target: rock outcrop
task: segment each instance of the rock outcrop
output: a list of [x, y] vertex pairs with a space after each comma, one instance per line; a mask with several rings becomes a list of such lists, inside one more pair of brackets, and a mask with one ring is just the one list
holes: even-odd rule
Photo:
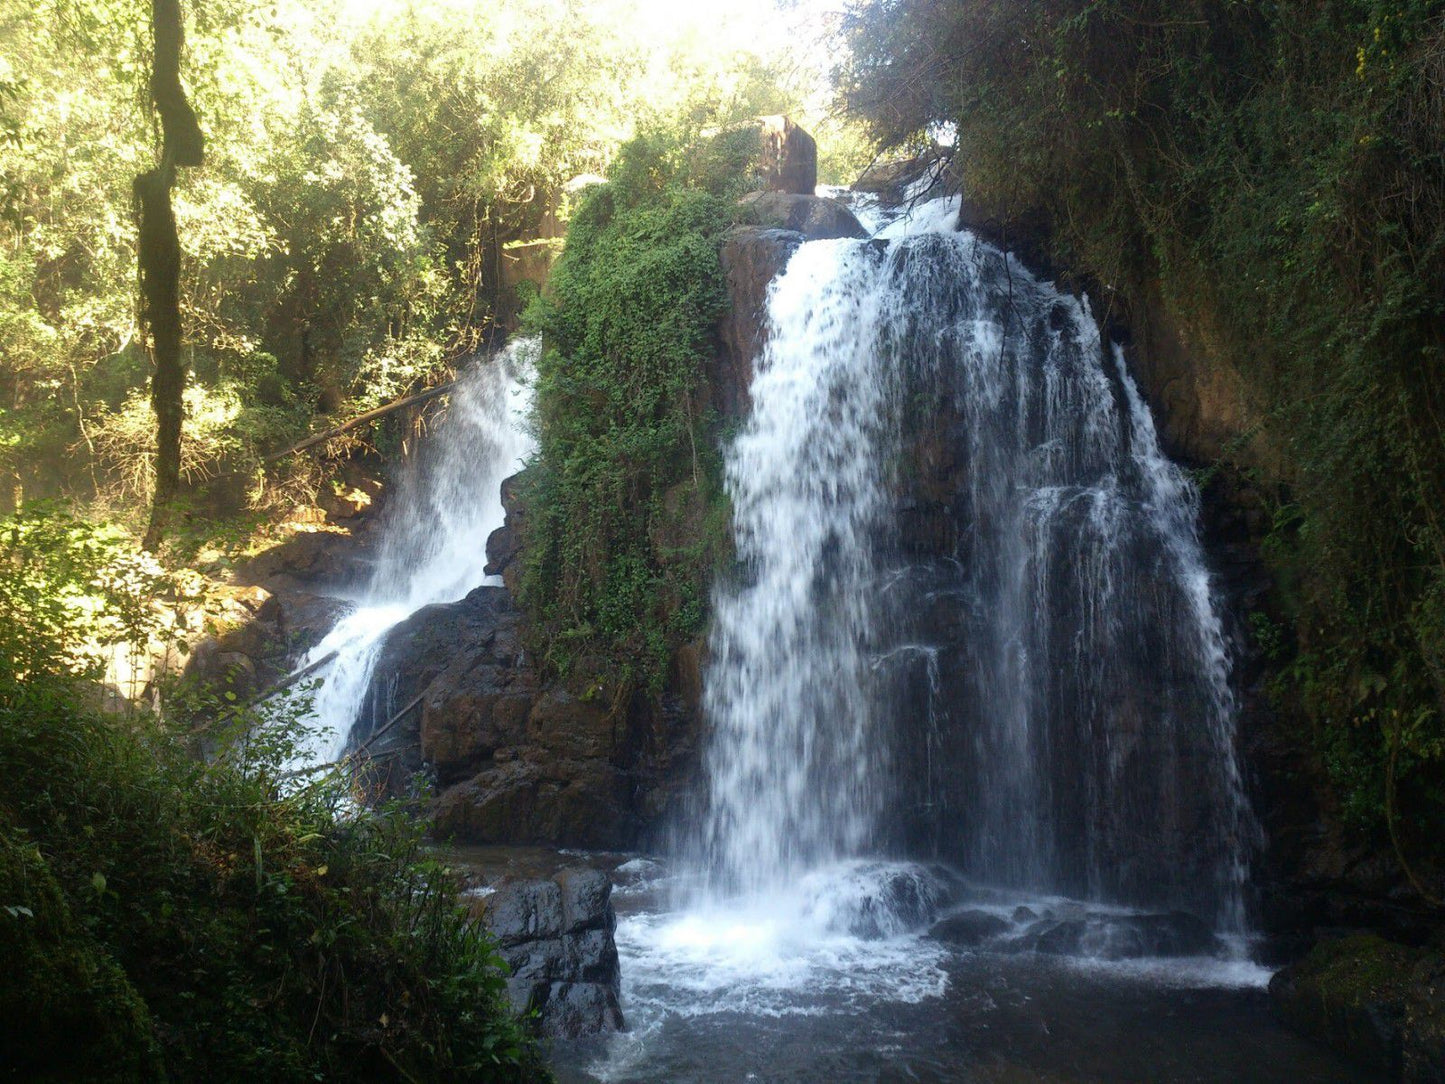
[[616, 918], [610, 899], [612, 885], [605, 874], [591, 869], [568, 869], [547, 880], [513, 882], [503, 885], [485, 898], [480, 918], [494, 936], [509, 968], [508, 994], [517, 1012], [536, 1010], [541, 1033], [556, 1038], [575, 1038], [624, 1028], [624, 1021], [619, 1004], [620, 972], [614, 937]]
[[1318, 945], [1307, 958], [1277, 973], [1268, 987], [1275, 1012], [1288, 1026], [1339, 1051], [1381, 1078], [1415, 1084], [1445, 1083], [1445, 955], [1438, 951], [1411, 949], [1371, 935], [1358, 935]]
[[812, 195], [817, 185], [817, 147], [813, 137], [790, 118], [785, 116], [760, 117], [761, 137], [760, 155], [757, 167], [758, 179], [764, 189], [778, 192]]

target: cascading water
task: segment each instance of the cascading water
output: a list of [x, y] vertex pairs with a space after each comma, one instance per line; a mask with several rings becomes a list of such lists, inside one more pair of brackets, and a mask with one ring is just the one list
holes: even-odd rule
[[[1115, 1022], [1170, 987], [1259, 987], [1269, 972], [1223, 950], [1243, 926], [1242, 890], [1254, 832], [1235, 759], [1228, 656], [1196, 530], [1196, 497], [1185, 476], [1161, 454], [1151, 418], [1117, 351], [1103, 341], [1085, 303], [1060, 293], [994, 248], [956, 230], [958, 202], [935, 200], [890, 223], [876, 205], [854, 202], [876, 238], [803, 243], [769, 288], [767, 342], [750, 387], [752, 413], [724, 454], [738, 563], [718, 587], [702, 702], [709, 726], [704, 803], [673, 866], [636, 858], [617, 869], [624, 1007], [632, 1028], [586, 1068], [590, 1079], [630, 1081], [741, 1079], [1162, 1079], [1197, 1075], [1199, 1061], [1233, 1056], [1248, 1015], [1153, 1013], [1118, 1046], [1098, 1043], [1099, 1020]], [[1302, 1053], [1261, 1041], [1215, 1075], [1295, 1080]], [[1204, 1049], [1227, 1032], [1231, 1050]]]
[[330, 761], [342, 755], [366, 698], [376, 662], [389, 630], [424, 605], [458, 600], [478, 585], [496, 581], [485, 576], [487, 536], [504, 522], [499, 484], [519, 469], [534, 447], [528, 425], [531, 400], [530, 378], [538, 347], [537, 339], [513, 339], [496, 356], [477, 360], [458, 377], [444, 420], [426, 443], [417, 463], [400, 479], [382, 529], [378, 558], [368, 582], [355, 600], [355, 606], [302, 661], [303, 668], [335, 655], [315, 671], [319, 684], [313, 699], [312, 741], [300, 758], [304, 762]]
[[[1120, 903], [1192, 909], [1229, 931], [1243, 926], [1242, 885], [1253, 831], [1235, 759], [1227, 654], [1195, 528], [1196, 498], [1184, 475], [1160, 453], [1152, 422], [1117, 350], [1104, 344], [1086, 303], [1060, 293], [987, 244], [955, 230], [957, 202], [938, 200], [879, 234], [884, 241], [821, 241], [802, 245], [769, 291], [768, 342], [751, 388], [753, 414], [726, 454], [742, 582], [719, 590], [704, 704], [712, 727], [702, 854], [713, 896], [787, 886], [822, 865], [900, 845], [900, 819], [978, 881]], [[931, 494], [945, 551], [916, 562], [896, 531], [900, 505], [946, 480], [946, 495]], [[927, 659], [926, 719], [903, 717], [888, 672]], [[946, 466], [919, 480], [920, 441]]]

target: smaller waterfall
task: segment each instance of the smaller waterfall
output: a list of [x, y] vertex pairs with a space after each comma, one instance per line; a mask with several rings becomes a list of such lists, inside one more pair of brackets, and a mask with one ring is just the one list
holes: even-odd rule
[[301, 662], [303, 668], [334, 653], [336, 658], [317, 669], [320, 685], [314, 696], [313, 740], [299, 759], [311, 763], [335, 760], [344, 752], [388, 631], [422, 606], [457, 600], [489, 580], [485, 573], [487, 536], [503, 524], [500, 482], [520, 469], [534, 447], [528, 426], [531, 401], [530, 379], [539, 344], [534, 338], [513, 339], [496, 356], [478, 359], [458, 377], [445, 417], [409, 469], [402, 474], [384, 520], [377, 563], [355, 606]]

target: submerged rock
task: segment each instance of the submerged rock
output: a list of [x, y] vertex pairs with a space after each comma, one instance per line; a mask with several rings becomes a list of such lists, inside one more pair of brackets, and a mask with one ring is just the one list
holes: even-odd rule
[[1183, 912], [1130, 915], [1104, 915], [1084, 913], [1076, 906], [1062, 910], [1059, 916], [1034, 921], [1013, 944], [1017, 949], [1052, 955], [1072, 955], [1114, 960], [1150, 957], [1181, 957], [1219, 954], [1223, 946], [1211, 928], [1196, 916]]
[[513, 882], [504, 885], [486, 899], [481, 919], [496, 939], [510, 971], [508, 994], [517, 1012], [536, 1010], [541, 1034], [559, 1038], [573, 1038], [621, 1029], [625, 1026], [619, 1003], [620, 971], [614, 935], [617, 920], [610, 899], [612, 884], [605, 874], [591, 869], [568, 869], [547, 880]]
[[1422, 1084], [1445, 1082], [1445, 954], [1394, 944], [1370, 933], [1319, 944], [1305, 959], [1276, 973], [1268, 988], [1275, 1013], [1287, 1026], [1332, 1048], [1387, 1079]]
[[972, 947], [1008, 931], [1012, 928], [1008, 921], [988, 912], [977, 910], [968, 910], [947, 917], [934, 924], [927, 935], [932, 939], [963, 947]]

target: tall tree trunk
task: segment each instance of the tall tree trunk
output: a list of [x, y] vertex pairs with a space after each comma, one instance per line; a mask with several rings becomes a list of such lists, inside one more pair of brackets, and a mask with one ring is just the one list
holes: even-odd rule
[[154, 53], [150, 90], [152, 102], [161, 119], [163, 140], [159, 167], [138, 176], [134, 182], [142, 321], [149, 334], [153, 368], [151, 398], [157, 426], [154, 488], [150, 521], [144, 544], [148, 550], [157, 549], [164, 535], [170, 507], [179, 489], [184, 388], [187, 372], [182, 353], [182, 324], [180, 306], [180, 248], [171, 198], [177, 167], [201, 166], [204, 156], [204, 138], [180, 80], [180, 61], [185, 37], [180, 0], [151, 0]]

